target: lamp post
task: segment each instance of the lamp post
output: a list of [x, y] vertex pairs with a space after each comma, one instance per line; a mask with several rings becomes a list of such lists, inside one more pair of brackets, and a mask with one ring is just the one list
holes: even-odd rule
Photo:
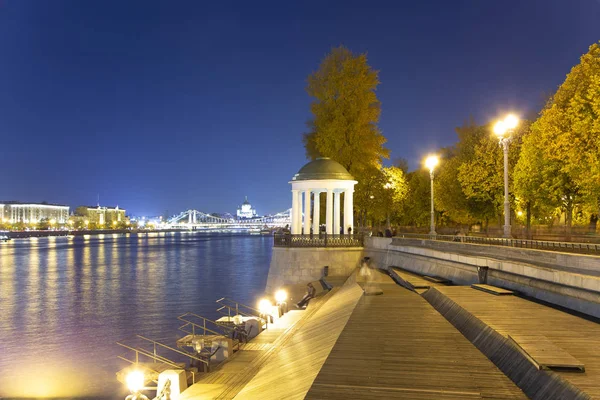
[[429, 169], [430, 173], [431, 188], [430, 193], [431, 191], [431, 215], [430, 230], [429, 235], [437, 235], [435, 228], [434, 205], [434, 168], [438, 165], [439, 161], [438, 156], [434, 155], [429, 155], [425, 161], [425, 166]]
[[510, 114], [503, 120], [498, 121], [494, 126], [493, 131], [497, 136], [499, 140], [499, 143], [503, 150], [504, 160], [504, 218], [505, 220], [503, 236], [506, 238], [511, 238], [510, 211], [508, 173], [508, 158], [509, 144], [512, 139], [512, 134], [519, 122], [519, 120], [515, 115]]

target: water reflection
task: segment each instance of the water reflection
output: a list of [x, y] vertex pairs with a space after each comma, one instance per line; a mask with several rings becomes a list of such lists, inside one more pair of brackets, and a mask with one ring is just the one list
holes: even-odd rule
[[195, 234], [157, 234], [151, 235], [109, 235], [68, 238], [64, 237], [15, 240], [0, 245], [0, 385], [0, 396], [56, 397], [102, 395], [107, 399], [120, 398], [122, 388], [115, 382], [114, 373], [121, 365], [116, 357], [119, 352], [114, 342], [141, 332], [150, 337], [174, 340], [177, 335], [177, 315], [186, 311], [192, 311], [216, 318], [214, 300], [227, 295], [252, 305], [264, 288], [271, 251], [271, 238], [255, 236], [235, 236]]

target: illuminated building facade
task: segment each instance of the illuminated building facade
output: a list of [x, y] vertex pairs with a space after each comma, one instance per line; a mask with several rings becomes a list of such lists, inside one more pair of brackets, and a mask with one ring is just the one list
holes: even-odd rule
[[0, 217], [4, 222], [17, 223], [26, 223], [31, 224], [40, 222], [42, 220], [55, 221], [56, 223], [63, 224], [67, 223], [69, 218], [69, 206], [43, 203], [23, 203], [12, 201], [8, 202], [0, 202]]
[[257, 214], [256, 210], [252, 208], [251, 204], [248, 201], [247, 197], [245, 197], [245, 201], [244, 202], [237, 210], [237, 218], [240, 219], [248, 218], [252, 218], [257, 216]]
[[97, 206], [88, 206], [90, 207], [82, 206], [77, 208], [75, 213], [79, 216], [85, 217], [88, 222], [99, 225], [110, 224], [114, 222], [118, 223], [127, 221], [126, 210], [118, 207], [108, 207], [99, 205]]

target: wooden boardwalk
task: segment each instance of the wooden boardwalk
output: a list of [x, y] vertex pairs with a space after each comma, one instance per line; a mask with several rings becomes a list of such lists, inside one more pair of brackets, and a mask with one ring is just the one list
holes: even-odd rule
[[451, 283], [449, 280], [436, 277], [422, 276], [410, 271], [394, 266], [388, 268], [396, 275], [396, 279], [400, 280], [399, 284], [407, 289], [412, 290], [420, 294], [432, 287], [440, 285], [447, 285]]
[[498, 287], [490, 285], [484, 284], [473, 284], [470, 286], [474, 289], [496, 295], [513, 295], [514, 293], [513, 291]]
[[[306, 396], [310, 399], [514, 399], [526, 399], [524, 393], [518, 388], [423, 298], [417, 294], [392, 283], [380, 283], [384, 295], [376, 296], [362, 296]], [[309, 364], [312, 358], [308, 357], [304, 362]]]
[[[508, 340], [509, 335], [517, 338], [535, 335], [544, 337], [554, 345], [568, 354], [585, 366], [585, 372], [559, 371], [543, 371], [543, 373], [558, 377], [586, 394], [589, 398], [600, 399], [600, 324], [517, 296], [495, 296], [467, 287], [457, 287], [439, 287], [435, 289], [451, 302], [446, 306], [448, 310], [458, 308], [453, 304], [457, 305], [470, 315]], [[557, 393], [548, 393], [539, 398], [566, 398]], [[453, 311], [450, 317], [455, 319], [457, 314]]]
[[213, 371], [202, 376], [197, 382], [182, 393], [180, 400], [193, 400], [216, 399], [240, 385], [240, 377], [252, 370], [254, 365], [270, 350], [276, 342], [287, 330], [301, 319], [305, 315], [306, 311], [302, 311], [295, 310], [289, 312], [274, 324], [270, 324], [268, 330], [262, 332], [249, 343], [241, 345], [240, 350], [233, 355], [229, 360]]
[[359, 285], [349, 281], [335, 293], [308, 319], [289, 337], [286, 343], [281, 344], [256, 375], [239, 393], [235, 398], [245, 400], [249, 399], [268, 400], [291, 399], [304, 399], [320, 369], [343, 329], [354, 308], [362, 297], [363, 291]]

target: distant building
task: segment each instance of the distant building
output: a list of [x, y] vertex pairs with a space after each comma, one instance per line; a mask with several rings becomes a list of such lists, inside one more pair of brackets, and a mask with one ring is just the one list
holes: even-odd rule
[[241, 206], [237, 208], [237, 218], [240, 219], [248, 218], [252, 218], [257, 216], [257, 213], [255, 209], [253, 209], [246, 196], [245, 200]]
[[111, 224], [114, 222], [118, 223], [127, 221], [126, 210], [118, 207], [108, 207], [99, 205], [97, 206], [83, 206], [77, 207], [75, 214], [78, 216], [85, 217], [89, 223], [97, 224], [98, 225]]
[[6, 202], [0, 202], [0, 218], [4, 221], [12, 223], [37, 223], [42, 220], [55, 221], [56, 223], [63, 224], [68, 222], [69, 216], [69, 207], [70, 206], [44, 203], [24, 203], [13, 201]]

